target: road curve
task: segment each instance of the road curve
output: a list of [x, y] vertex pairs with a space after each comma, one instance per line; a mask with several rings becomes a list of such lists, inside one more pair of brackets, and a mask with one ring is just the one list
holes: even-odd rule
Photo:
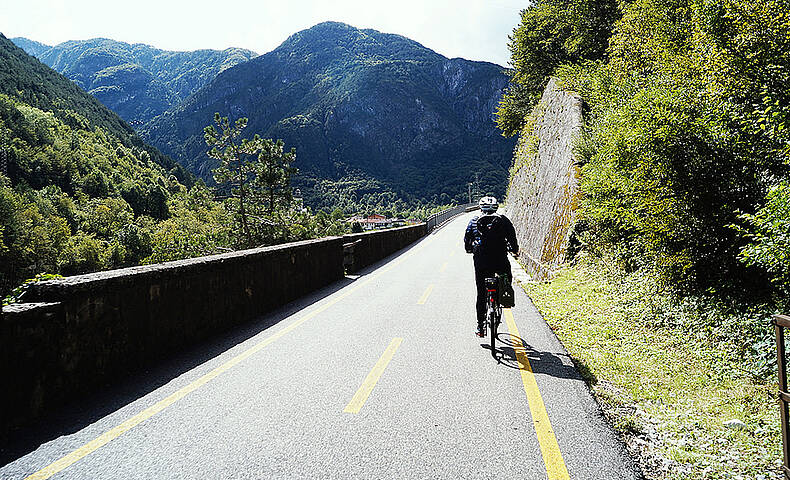
[[471, 257], [463, 253], [462, 236], [470, 214], [455, 219], [421, 241], [352, 278], [348, 278], [138, 376], [73, 405], [21, 437], [3, 456], [0, 478], [95, 479], [402, 478], [641, 479], [633, 462], [604, 420], [569, 357], [522, 290], [516, 291], [516, 304], [502, 326], [500, 360], [495, 362], [482, 340], [474, 336], [474, 284]]

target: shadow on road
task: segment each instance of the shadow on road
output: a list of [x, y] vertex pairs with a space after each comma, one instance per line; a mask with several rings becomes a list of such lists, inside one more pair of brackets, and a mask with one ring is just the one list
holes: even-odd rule
[[[561, 357], [549, 352], [542, 352], [535, 349], [522, 338], [508, 333], [498, 333], [496, 355], [498, 362], [505, 367], [516, 369], [530, 369], [526, 365], [522, 365], [516, 354], [516, 349], [520, 350], [528, 359], [532, 372], [536, 374], [544, 374], [559, 378], [564, 378], [584, 380], [594, 384], [597, 380], [584, 364], [576, 364], [570, 356], [565, 355]], [[490, 351], [490, 344], [480, 344]]]
[[[96, 391], [86, 393], [84, 397], [71, 402], [31, 424], [10, 433], [6, 441], [0, 444], [0, 468], [38, 449], [40, 445], [66, 435], [75, 433], [154, 391], [185, 373], [205, 363], [299, 312], [320, 301], [356, 281], [364, 280], [366, 275], [406, 254], [412, 249], [420, 245], [423, 240], [413, 244], [374, 264], [364, 268], [356, 273], [275, 310], [262, 313], [261, 317], [235, 327], [206, 341], [182, 351], [160, 363], [142, 366], [136, 373], [110, 383]], [[110, 424], [104, 431], [116, 426]], [[132, 412], [130, 417], [139, 412]]]
[[107, 384], [97, 391], [87, 393], [84, 397], [68, 403], [57, 411], [49, 414], [32, 424], [11, 433], [6, 444], [0, 446], [0, 467], [5, 465], [34, 451], [42, 444], [62, 436], [75, 433], [134, 401], [150, 393], [183, 374], [220, 355], [305, 308], [353, 282], [350, 277], [342, 280], [271, 312], [264, 313], [265, 317], [252, 320], [204, 342], [188, 348], [158, 364], [146, 366], [129, 376]]

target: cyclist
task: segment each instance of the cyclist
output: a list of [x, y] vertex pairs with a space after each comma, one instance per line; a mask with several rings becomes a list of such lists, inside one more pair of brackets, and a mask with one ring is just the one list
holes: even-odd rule
[[485, 277], [493, 277], [495, 273], [506, 273], [511, 280], [512, 276], [510, 265], [507, 256], [508, 251], [517, 254], [518, 248], [515, 230], [512, 223], [507, 217], [497, 214], [498, 206], [497, 200], [491, 196], [485, 196], [479, 200], [479, 205], [482, 215], [476, 216], [469, 222], [464, 235], [465, 252], [473, 254], [477, 292], [476, 308], [477, 318], [477, 337], [485, 336], [484, 321], [485, 323], [486, 297]]

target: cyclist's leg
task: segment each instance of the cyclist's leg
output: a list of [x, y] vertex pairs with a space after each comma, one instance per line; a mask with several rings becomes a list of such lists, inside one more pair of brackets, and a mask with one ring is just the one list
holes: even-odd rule
[[476, 305], [477, 326], [479, 331], [482, 331], [483, 323], [485, 321], [487, 293], [486, 291], [485, 280], [487, 271], [481, 268], [475, 267], [475, 280], [477, 292]]
[[512, 273], [512, 269], [509, 260], [505, 257], [499, 267], [498, 271], [502, 274], [507, 274], [507, 280], [505, 283], [504, 287], [512, 290], [512, 282], [513, 278]]
[[507, 274], [510, 281], [512, 284], [512, 271], [510, 263], [506, 256], [500, 264], [500, 268], [498, 270], [499, 272]]

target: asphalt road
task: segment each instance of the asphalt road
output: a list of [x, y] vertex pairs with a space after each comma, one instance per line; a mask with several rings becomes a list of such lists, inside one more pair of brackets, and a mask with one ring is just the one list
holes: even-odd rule
[[465, 214], [407, 249], [361, 273], [290, 305], [213, 342], [177, 356], [171, 361], [70, 407], [21, 438], [15, 447], [5, 453], [0, 478], [23, 479], [53, 464], [36, 478], [96, 479], [367, 478], [406, 478], [633, 479], [641, 477], [604, 419], [569, 357], [522, 290], [516, 290], [516, 305], [501, 328], [499, 361], [493, 359], [486, 340], [475, 337], [473, 266], [460, 241], [470, 216]]

